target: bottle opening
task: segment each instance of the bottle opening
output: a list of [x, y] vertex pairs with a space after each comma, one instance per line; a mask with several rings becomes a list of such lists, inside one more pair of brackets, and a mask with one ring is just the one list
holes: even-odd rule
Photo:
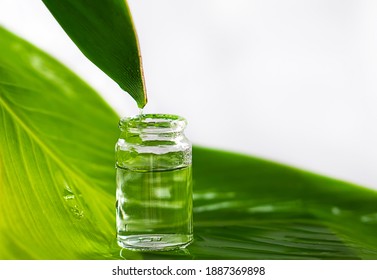
[[163, 114], [145, 114], [141, 115], [138, 115], [131, 117], [122, 118], [120, 121], [119, 126], [122, 131], [128, 131], [134, 133], [142, 132], [149, 133], [162, 133], [181, 132], [186, 128], [187, 122], [184, 118], [177, 115]]

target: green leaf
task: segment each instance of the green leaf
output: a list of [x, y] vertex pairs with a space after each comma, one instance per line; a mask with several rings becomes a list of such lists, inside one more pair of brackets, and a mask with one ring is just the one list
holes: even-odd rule
[[194, 196], [194, 243], [184, 250], [159, 253], [142, 253], [119, 249], [115, 241], [115, 195], [114, 144], [118, 135], [117, 123], [118, 117], [94, 91], [58, 62], [19, 38], [0, 28], [0, 259], [244, 259], [377, 259], [377, 192], [350, 184], [248, 156], [195, 147], [193, 152]]
[[42, 0], [47, 7], [65, 31], [82, 52], [89, 59], [117, 83], [134, 98], [140, 108], [143, 108], [147, 104], [147, 99], [145, 86], [140, 52], [136, 33], [128, 6], [125, 0], [56, 0]]
[[114, 177], [113, 147], [117, 137], [117, 116], [95, 92], [66, 68], [53, 59], [22, 40], [0, 28], [0, 194], [0, 258], [11, 259], [60, 259], [83, 258], [103, 258], [113, 234]]

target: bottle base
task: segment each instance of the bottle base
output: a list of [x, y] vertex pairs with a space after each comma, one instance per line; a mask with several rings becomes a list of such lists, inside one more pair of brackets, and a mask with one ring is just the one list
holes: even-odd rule
[[120, 236], [118, 235], [117, 239], [118, 245], [122, 247], [130, 250], [141, 251], [166, 251], [180, 249], [187, 247], [191, 243], [193, 239], [193, 235], [175, 234], [142, 234], [138, 235], [134, 235]]

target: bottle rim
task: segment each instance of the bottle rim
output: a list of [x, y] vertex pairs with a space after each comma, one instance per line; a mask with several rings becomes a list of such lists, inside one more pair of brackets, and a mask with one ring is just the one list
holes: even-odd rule
[[147, 133], [177, 133], [182, 132], [185, 128], [187, 124], [186, 119], [180, 116], [171, 114], [144, 114], [140, 115], [136, 115], [131, 117], [125, 117], [121, 119], [119, 123], [119, 127], [121, 131], [127, 131], [133, 133], [138, 133], [142, 132]]

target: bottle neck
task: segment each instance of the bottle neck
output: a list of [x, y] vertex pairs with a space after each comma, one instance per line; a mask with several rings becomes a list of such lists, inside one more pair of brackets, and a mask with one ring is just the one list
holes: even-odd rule
[[121, 132], [120, 138], [116, 145], [116, 161], [118, 167], [135, 170], [167, 170], [185, 167], [191, 165], [191, 152], [192, 154], [191, 144], [184, 134], [184, 129], [186, 125], [186, 121], [180, 117], [172, 115], [144, 115], [131, 118], [126, 118], [121, 120], [119, 125]]
[[137, 143], [141, 144], [159, 142], [166, 142], [166, 144], [173, 144], [182, 140], [185, 138], [184, 131], [187, 123], [185, 119], [176, 115], [154, 114], [148, 114], [129, 118], [125, 118], [120, 121], [119, 125], [121, 132], [121, 138], [125, 139], [126, 142], [131, 143]]

